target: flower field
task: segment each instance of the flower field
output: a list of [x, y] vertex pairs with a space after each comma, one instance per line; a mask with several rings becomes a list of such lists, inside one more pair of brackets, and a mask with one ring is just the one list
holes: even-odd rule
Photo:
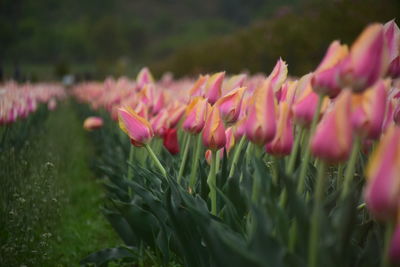
[[[106, 266], [110, 264], [125, 266], [307, 266], [311, 267], [324, 266], [400, 266], [400, 30], [393, 19], [385, 24], [373, 23], [366, 27], [352, 44], [347, 45], [335, 40], [327, 48], [325, 55], [312, 72], [296, 77], [290, 76], [290, 63], [279, 57], [274, 68], [264, 74], [234, 74], [219, 72], [177, 79], [167, 75], [156, 81], [148, 68], [143, 68], [134, 80], [126, 77], [79, 83], [68, 89], [56, 84], [18, 85], [10, 82], [1, 86], [0, 131], [1, 153], [23, 153], [23, 148], [15, 152], [10, 145], [23, 147], [26, 136], [23, 129], [13, 140], [10, 130], [26, 127], [41, 112], [51, 117], [61, 105], [67, 104], [69, 112], [73, 109], [89, 143], [86, 148], [93, 151], [88, 158], [93, 174], [101, 185], [105, 196], [100, 209], [95, 205], [88, 207], [106, 218], [119, 242], [98, 242], [91, 252], [80, 256], [80, 265]], [[61, 129], [75, 133], [72, 120], [60, 119]], [[85, 142], [74, 143], [74, 137], [64, 141], [82, 148]], [[10, 212], [7, 203], [1, 210]], [[2, 165], [8, 161], [2, 157]]]

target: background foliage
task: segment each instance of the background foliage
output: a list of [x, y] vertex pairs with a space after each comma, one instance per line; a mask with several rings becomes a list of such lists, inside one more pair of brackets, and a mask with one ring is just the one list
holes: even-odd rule
[[206, 0], [202, 1], [192, 0], [181, 1], [173, 0], [140, 0], [136, 1], [122, 0], [53, 1], [49, 0], [5, 0], [0, 2], [0, 63], [7, 77], [12, 76], [15, 69], [20, 68], [23, 78], [34, 79], [60, 77], [64, 74], [71, 72], [87, 78], [100, 78], [110, 74], [118, 75], [123, 74], [133, 75], [141, 66], [150, 64], [159, 75], [168, 70], [178, 75], [191, 74], [221, 70], [236, 72], [243, 70], [244, 66], [251, 72], [256, 72], [268, 70], [280, 55], [287, 60], [295, 74], [311, 70], [315, 65], [330, 41], [340, 37], [343, 42], [351, 42], [364, 26], [372, 21], [382, 22], [395, 18], [400, 12], [400, 3], [396, 0], [332, 0], [328, 1], [306, 0], [286, 0], [282, 1], [266, 0]]

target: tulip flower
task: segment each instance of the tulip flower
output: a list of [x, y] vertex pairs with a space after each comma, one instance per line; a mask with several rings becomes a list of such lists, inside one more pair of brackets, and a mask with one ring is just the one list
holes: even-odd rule
[[204, 75], [206, 76], [200, 75], [198, 79], [194, 84], [192, 87], [189, 91], [190, 98], [191, 97], [203, 96], [204, 92], [204, 88], [206, 84], [208, 79], [209, 79], [209, 75]]
[[273, 92], [277, 92], [280, 88], [287, 77], [288, 70], [286, 62], [284, 61], [280, 58], [277, 62], [273, 70], [267, 79], [269, 80], [272, 88]]
[[243, 95], [245, 88], [243, 87], [234, 90], [218, 100], [215, 104], [219, 109], [222, 117], [225, 123], [230, 124], [236, 122], [239, 116], [241, 108], [241, 106]]
[[224, 147], [226, 143], [226, 139], [225, 130], [220, 114], [218, 107], [213, 107], [207, 117], [203, 131], [202, 136], [203, 143], [206, 148], [213, 150], [217, 150]]
[[205, 96], [210, 104], [212, 105], [221, 97], [222, 91], [222, 84], [224, 79], [225, 73], [226, 72], [220, 72], [214, 74], [208, 79], [204, 89], [205, 91]]
[[276, 134], [274, 138], [271, 142], [266, 145], [266, 151], [273, 155], [289, 155], [291, 151], [293, 144], [293, 125], [290, 114], [290, 109], [288, 103], [280, 103], [279, 110], [279, 114], [277, 126], [277, 130]]
[[396, 107], [393, 112], [393, 120], [396, 125], [400, 126], [400, 102]]
[[177, 130], [175, 129], [167, 129], [163, 137], [163, 144], [166, 149], [173, 155], [174, 155], [178, 154], [180, 150], [179, 145], [177, 134]]
[[353, 109], [352, 114], [352, 119], [353, 125], [358, 134], [364, 135], [372, 139], [377, 139], [380, 135], [382, 131], [382, 127], [384, 119], [386, 107], [387, 107], [387, 88], [389, 87], [390, 81], [385, 81], [379, 80], [373, 87], [366, 91], [361, 94], [354, 94], [352, 97], [352, 105]]
[[201, 97], [194, 97], [189, 104], [186, 109], [186, 117], [183, 123], [183, 129], [188, 132], [193, 134], [197, 134], [200, 133], [204, 126], [207, 113], [207, 112], [210, 107], [210, 106], [205, 98]]
[[225, 94], [228, 93], [237, 88], [243, 87], [245, 81], [247, 77], [247, 75], [245, 74], [239, 74], [231, 77], [229, 79], [225, 84], [223, 88], [223, 91]]
[[366, 173], [367, 183], [365, 193], [365, 198], [368, 208], [375, 218], [386, 221], [394, 219], [400, 207], [400, 128], [396, 126], [392, 125], [383, 136], [377, 148], [371, 157], [369, 161]]
[[119, 108], [118, 110], [119, 124], [120, 128], [128, 135], [131, 141], [134, 146], [141, 146], [150, 142], [154, 135], [153, 130], [149, 122], [144, 118], [140, 116], [131, 109], [129, 108]]
[[137, 76], [136, 81], [139, 88], [141, 88], [145, 85], [154, 83], [154, 79], [151, 73], [147, 67], [145, 67], [141, 69]]
[[212, 155], [212, 151], [209, 149], [208, 148], [205, 152], [205, 156], [206, 162], [210, 165], [211, 165]]
[[185, 111], [186, 106], [176, 100], [168, 109], [169, 119], [169, 123], [171, 128], [175, 128], [181, 119]]
[[[230, 154], [229, 153], [234, 146], [235, 144], [235, 138], [233, 134], [233, 130], [232, 127], [229, 127], [225, 132], [226, 138], [226, 142], [224, 150], [226, 151], [226, 154]], [[221, 156], [223, 156], [223, 153], [221, 153]]]
[[390, 64], [388, 68], [388, 75], [393, 78], [399, 78], [400, 76], [400, 56], [397, 56]]
[[349, 56], [345, 59], [341, 68], [341, 79], [345, 87], [350, 86], [354, 92], [359, 92], [363, 91], [374, 84], [378, 80], [386, 73], [389, 63], [387, 42], [385, 42], [384, 29], [383, 25], [379, 24], [372, 24], [365, 29], [351, 47]]
[[315, 112], [317, 107], [318, 99], [318, 95], [312, 90], [311, 83], [312, 74], [307, 74], [300, 79], [297, 86], [296, 91], [296, 97], [292, 109], [294, 117], [295, 122], [301, 125], [306, 127], [310, 126]]
[[[400, 218], [399, 218], [396, 226], [395, 229], [393, 236], [392, 235], [390, 244], [389, 253], [389, 258], [392, 264], [394, 264], [394, 266], [396, 266], [400, 265]], [[400, 211], [399, 213], [399, 217], [400, 217]]]
[[384, 25], [384, 37], [385, 37], [388, 48], [388, 52], [389, 62], [391, 62], [396, 59], [399, 55], [400, 51], [400, 30], [394, 20], [391, 20]]
[[246, 135], [250, 141], [254, 143], [259, 145], [263, 145], [273, 139], [275, 135], [276, 131], [275, 97], [274, 96], [273, 88], [269, 79], [267, 79], [262, 86], [255, 91], [251, 101], [248, 108], [248, 115], [246, 125]]
[[160, 137], [164, 136], [164, 135], [169, 127], [169, 119], [167, 111], [163, 110], [163, 111], [159, 113], [150, 120], [150, 125], [151, 123], [154, 132], [156, 136]]
[[246, 126], [247, 118], [248, 117], [244, 116], [239, 120], [237, 121], [233, 127], [234, 136], [236, 140], [240, 140], [245, 134], [246, 130]]
[[89, 131], [92, 130], [100, 128], [103, 126], [103, 119], [99, 117], [95, 117], [94, 116], [86, 118], [83, 124], [83, 128]]
[[322, 159], [327, 162], [336, 163], [347, 159], [352, 146], [352, 133], [351, 120], [349, 115], [351, 106], [351, 92], [348, 90], [344, 90], [338, 97], [332, 107], [331, 111], [325, 114], [322, 120], [319, 124], [311, 140], [311, 152], [317, 157]]
[[55, 110], [56, 106], [57, 108], [57, 103], [55, 99], [53, 97], [48, 103], [48, 108], [50, 111]]
[[322, 94], [327, 95], [330, 97], [335, 97], [340, 93], [341, 87], [339, 78], [341, 62], [343, 61], [348, 54], [348, 49], [347, 45], [341, 45], [339, 41], [334, 41], [330, 46], [324, 58], [314, 73], [311, 83], [314, 91], [318, 94]]

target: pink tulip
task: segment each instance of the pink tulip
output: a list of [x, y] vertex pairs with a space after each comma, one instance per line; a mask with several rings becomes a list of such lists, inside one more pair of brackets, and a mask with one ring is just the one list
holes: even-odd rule
[[310, 126], [315, 112], [317, 107], [318, 99], [318, 95], [312, 90], [311, 83], [312, 74], [307, 74], [300, 79], [296, 90], [296, 97], [292, 109], [294, 117], [295, 122], [301, 125], [306, 127]]
[[218, 100], [215, 104], [219, 109], [222, 117], [224, 121], [228, 124], [230, 124], [236, 122], [238, 118], [240, 113], [242, 100], [245, 88], [243, 87], [241, 88], [237, 88]]
[[241, 87], [243, 87], [245, 81], [247, 77], [247, 75], [245, 74], [240, 74], [232, 76], [231, 76], [227, 82], [225, 84], [223, 88], [223, 91], [226, 93], [224, 94], [231, 92], [231, 91]]
[[139, 88], [141, 88], [147, 84], [152, 84], [154, 83], [154, 79], [150, 71], [147, 67], [145, 67], [141, 69], [137, 76], [136, 81]]
[[341, 45], [339, 41], [333, 41], [329, 47], [327, 52], [326, 52], [325, 56], [320, 64], [317, 68], [313, 76], [312, 81], [312, 86], [314, 91], [318, 94], [322, 94], [327, 95], [330, 97], [334, 97], [338, 95], [341, 89], [339, 77], [340, 71], [340, 67], [341, 63], [345, 58], [348, 54], [348, 49], [347, 45]]
[[210, 107], [210, 106], [205, 98], [199, 96], [192, 99], [186, 109], [186, 115], [185, 119], [183, 123], [183, 129], [188, 132], [193, 134], [197, 134], [201, 132], [204, 126], [207, 114], [207, 112]]
[[348, 158], [352, 145], [352, 133], [351, 120], [349, 115], [351, 111], [351, 92], [348, 90], [344, 90], [338, 97], [332, 107], [330, 112], [326, 113], [317, 127], [316, 131], [311, 140], [311, 150], [314, 155], [315, 156], [322, 159], [327, 162], [335, 163], [344, 161]]
[[392, 125], [383, 136], [377, 148], [371, 157], [369, 161], [366, 173], [367, 183], [365, 193], [365, 198], [368, 208], [374, 217], [378, 219], [387, 221], [395, 218], [400, 206], [400, 128], [396, 126]]
[[291, 119], [289, 104], [284, 102], [279, 105], [279, 112], [276, 135], [272, 141], [266, 145], [266, 151], [273, 155], [289, 155], [291, 151], [293, 144], [293, 123]]
[[352, 97], [352, 121], [354, 128], [359, 134], [367, 136], [368, 138], [375, 139], [379, 138], [381, 133], [386, 109], [387, 105], [387, 88], [389, 87], [390, 81], [386, 81], [380, 80], [371, 88], [367, 90], [361, 94], [354, 94]]
[[236, 140], [239, 140], [245, 135], [246, 131], [246, 124], [247, 118], [248, 117], [244, 116], [239, 120], [237, 121], [233, 127], [234, 131], [234, 136]]
[[400, 30], [394, 20], [391, 20], [384, 25], [384, 37], [385, 37], [388, 48], [389, 63], [390, 62], [391, 62], [399, 56], [400, 48]]
[[225, 73], [226, 72], [220, 72], [214, 74], [208, 79], [204, 89], [205, 91], [205, 96], [210, 104], [212, 105], [221, 97], [222, 91], [222, 84], [224, 79]]
[[128, 135], [131, 140], [131, 143], [136, 146], [141, 146], [144, 144], [149, 143], [152, 139], [154, 135], [153, 130], [149, 122], [144, 118], [140, 116], [131, 109], [129, 108], [118, 108], [119, 121], [119, 125], [122, 130]]
[[86, 118], [83, 124], [83, 128], [89, 131], [101, 128], [103, 125], [103, 119], [99, 117], [95, 117], [94, 116]]
[[202, 76], [204, 75], [200, 75], [198, 79], [194, 84], [192, 87], [189, 91], [190, 98], [191, 97], [203, 96], [204, 94], [204, 88], [206, 84], [209, 77], [208, 75]]
[[175, 128], [181, 119], [185, 111], [186, 107], [185, 105], [180, 102], [176, 101], [168, 108], [169, 122], [169, 124], [170, 128]]
[[[226, 143], [224, 149], [225, 150], [227, 155], [228, 155], [233, 147], [234, 147], [235, 143], [235, 138], [233, 134], [233, 130], [232, 127], [230, 127], [225, 131], [226, 139]], [[221, 153], [222, 155], [224, 154], [222, 153]]]
[[213, 107], [210, 113], [207, 117], [203, 131], [202, 136], [203, 143], [206, 148], [213, 150], [217, 150], [224, 147], [226, 143], [226, 139], [225, 130], [220, 114], [218, 107]]
[[385, 42], [384, 29], [383, 24], [372, 24], [365, 29], [352, 46], [349, 55], [343, 63], [341, 72], [341, 79], [345, 86], [351, 87], [353, 91], [358, 92], [363, 91], [374, 84], [378, 80], [386, 73], [389, 64], [387, 43]]
[[246, 136], [250, 141], [259, 145], [263, 145], [270, 141], [274, 138], [276, 131], [276, 118], [275, 109], [276, 107], [274, 95], [273, 88], [269, 79], [267, 79], [262, 86], [255, 91], [251, 101], [248, 108], [248, 115], [246, 125]]
[[267, 78], [270, 82], [273, 92], [277, 92], [280, 88], [287, 77], [288, 70], [286, 62], [284, 61], [280, 58], [277, 62], [274, 68], [268, 78]]
[[156, 136], [160, 137], [164, 136], [165, 133], [168, 128], [169, 130], [169, 119], [168, 114], [166, 110], [163, 110], [155, 116], [150, 120], [150, 125], [151, 123], [154, 132]]

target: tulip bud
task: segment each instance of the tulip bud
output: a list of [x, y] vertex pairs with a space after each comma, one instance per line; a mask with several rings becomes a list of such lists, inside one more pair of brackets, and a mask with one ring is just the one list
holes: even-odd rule
[[213, 74], [208, 80], [205, 86], [205, 96], [210, 104], [213, 105], [221, 96], [222, 90], [221, 92], [222, 87], [223, 79], [224, 81], [225, 72], [218, 72], [220, 73]]
[[351, 92], [348, 90], [344, 90], [338, 97], [332, 107], [332, 110], [324, 115], [316, 130], [314, 135], [311, 140], [311, 151], [315, 156], [324, 160], [325, 161], [334, 163], [346, 160], [348, 158], [350, 150], [352, 146], [352, 132], [350, 115], [351, 101]]
[[387, 102], [387, 94], [386, 92], [390, 82], [386, 81], [380, 80], [371, 88], [367, 90], [361, 94], [354, 94], [352, 97], [352, 109], [353, 107], [352, 116], [352, 122], [354, 127], [358, 134], [365, 135], [369, 138], [374, 139], [378, 139], [382, 131], [382, 127], [384, 119]]
[[128, 135], [131, 140], [132, 144], [136, 146], [142, 146], [142, 145], [150, 142], [154, 135], [153, 130], [149, 122], [145, 118], [141, 117], [130, 108], [119, 108], [118, 111], [119, 125], [122, 130]]
[[103, 119], [99, 117], [89, 117], [85, 119], [83, 126], [84, 129], [89, 131], [92, 130], [100, 128], [103, 126]]
[[[225, 148], [226, 154], [230, 154], [229, 153], [234, 146], [235, 144], [235, 138], [233, 134], [233, 130], [232, 127], [230, 127], [225, 131], [226, 137], [226, 141]], [[221, 154], [223, 154], [222, 152]]]
[[154, 83], [154, 79], [151, 73], [147, 67], [143, 67], [145, 68], [142, 68], [137, 76], [136, 81], [139, 88], [141, 88], [145, 85], [147, 84]]
[[382, 137], [378, 146], [369, 161], [366, 173], [367, 181], [365, 193], [365, 198], [368, 208], [372, 215], [378, 219], [386, 221], [394, 219], [400, 206], [400, 128], [396, 126], [392, 125]]
[[208, 79], [209, 79], [209, 75], [204, 75], [206, 76], [200, 75], [198, 79], [194, 84], [190, 90], [189, 89], [189, 93], [190, 97], [194, 97], [201, 96], [204, 94], [204, 88], [206, 84]]
[[163, 144], [166, 149], [173, 155], [174, 155], [178, 154], [180, 150], [179, 145], [177, 134], [177, 130], [175, 129], [167, 129], [163, 137]]
[[318, 99], [318, 95], [312, 90], [311, 83], [312, 74], [307, 74], [300, 79], [298, 85], [296, 89], [296, 97], [292, 109], [294, 117], [295, 122], [303, 126], [310, 126], [315, 112], [317, 107]]
[[248, 108], [248, 115], [246, 125], [246, 135], [250, 141], [259, 145], [263, 145], [273, 139], [275, 135], [276, 131], [275, 99], [274, 96], [273, 88], [271, 85], [270, 80], [267, 79], [262, 86], [255, 91], [250, 104]]
[[[391, 239], [389, 251], [389, 258], [394, 267], [400, 265], [400, 218], [399, 218], [393, 235]], [[400, 215], [400, 210], [399, 213]]]
[[248, 117], [244, 116], [238, 121], [237, 121], [233, 127], [234, 127], [234, 136], [236, 140], [240, 140], [245, 134], [246, 130], [246, 124], [247, 118]]
[[230, 124], [236, 122], [239, 116], [241, 108], [241, 106], [243, 95], [245, 88], [242, 87], [232, 91], [223, 97], [218, 100], [215, 105], [219, 108], [220, 112], [225, 123]]
[[287, 77], [288, 70], [286, 62], [284, 61], [280, 58], [277, 62], [273, 70], [267, 79], [271, 81], [270, 82], [273, 92], [277, 92], [280, 88]]
[[388, 48], [388, 52], [389, 62], [391, 62], [396, 58], [399, 56], [400, 48], [400, 30], [394, 20], [391, 20], [384, 25], [384, 37], [385, 37]]
[[225, 84], [223, 90], [226, 94], [227, 93], [237, 88], [243, 87], [243, 85], [247, 77], [247, 75], [245, 74], [240, 74], [230, 77], [229, 79]]
[[348, 57], [343, 62], [341, 73], [341, 79], [345, 86], [345, 87], [350, 86], [354, 92], [359, 92], [363, 91], [371, 86], [386, 73], [389, 63], [387, 45], [385, 41], [383, 24], [372, 24], [365, 29], [352, 46]]
[[210, 106], [205, 98], [201, 97], [196, 97], [192, 99], [192, 100], [189, 104], [186, 109], [186, 117], [183, 123], [183, 129], [188, 132], [193, 134], [197, 134], [200, 133], [204, 126], [206, 117], [207, 116], [207, 112]]
[[277, 130], [276, 134], [274, 138], [271, 142], [266, 145], [266, 151], [273, 155], [289, 155], [291, 151], [293, 143], [293, 124], [290, 115], [290, 109], [288, 103], [282, 102], [279, 107], [279, 114], [278, 119]]
[[400, 76], [400, 56], [398, 56], [392, 61], [391, 62], [388, 69], [388, 75], [393, 78], [399, 78]]
[[48, 110], [55, 110], [56, 106], [57, 108], [57, 103], [55, 99], [53, 98], [52, 97], [48, 103]]
[[207, 117], [203, 131], [202, 136], [203, 143], [206, 148], [213, 150], [217, 150], [225, 146], [226, 142], [226, 138], [224, 126], [220, 114], [218, 107], [213, 107]]
[[169, 123], [171, 128], [175, 128], [181, 119], [185, 111], [186, 106], [181, 103], [182, 102], [175, 101], [168, 109], [169, 119]]
[[207, 149], [205, 153], [205, 157], [206, 161], [209, 165], [211, 165], [212, 155], [212, 151], [209, 149]]
[[334, 41], [330, 46], [322, 61], [316, 70], [313, 76], [312, 81], [312, 86], [314, 91], [318, 94], [322, 94], [327, 95], [330, 97], [336, 97], [339, 93], [341, 89], [339, 77], [340, 71], [340, 64], [343, 59], [348, 55], [348, 49], [347, 45], [341, 45], [339, 41]]
[[400, 103], [398, 103], [393, 112], [393, 120], [396, 125], [400, 126]]
[[164, 135], [166, 131], [169, 127], [169, 119], [168, 114], [166, 111], [162, 111], [152, 118], [150, 121], [151, 124], [154, 132], [156, 136], [160, 137], [164, 136]]

